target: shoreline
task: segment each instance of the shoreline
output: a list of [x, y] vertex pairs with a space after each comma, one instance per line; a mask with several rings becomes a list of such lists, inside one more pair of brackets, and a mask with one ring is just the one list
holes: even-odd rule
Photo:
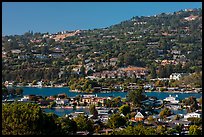
[[[21, 86], [17, 85], [16, 87], [21, 88], [40, 88], [38, 89], [47, 88], [65, 88], [69, 89], [69, 92], [76, 93], [80, 93], [91, 94], [106, 93], [114, 93], [116, 92], [123, 93], [127, 92], [126, 93], [129, 91], [108, 91], [94, 92], [92, 93], [84, 92], [77, 90], [72, 90], [68, 87], [64, 86], [59, 85], [61, 86], [41, 86], [43, 87], [35, 86], [28, 86], [30, 85], [25, 86]], [[179, 94], [186, 93], [199, 93], [197, 94], [201, 93], [202, 95], [202, 92], [198, 92], [194, 90], [190, 91], [189, 90], [187, 91], [158, 91], [154, 90], [154, 91], [149, 90], [145, 90], [145, 93], [157, 92], [160, 93], [181, 93]]]

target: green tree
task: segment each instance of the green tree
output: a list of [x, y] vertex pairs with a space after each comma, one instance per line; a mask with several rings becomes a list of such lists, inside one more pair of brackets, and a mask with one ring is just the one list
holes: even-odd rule
[[23, 89], [21, 88], [16, 88], [15, 90], [17, 95], [22, 95], [23, 93]]
[[119, 108], [119, 112], [125, 115], [126, 116], [129, 112], [130, 114], [130, 106], [126, 104], [127, 105], [124, 105]]
[[90, 105], [89, 108], [90, 113], [93, 115], [93, 118], [97, 118], [98, 116], [98, 111], [96, 109], [95, 105]]
[[77, 131], [77, 126], [76, 122], [72, 119], [71, 119], [68, 117], [60, 117], [57, 119], [57, 123], [61, 126], [61, 130], [60, 133], [64, 135], [72, 135], [76, 133]]
[[147, 120], [151, 123], [154, 122], [154, 119], [152, 115], [150, 116], [149, 116]]
[[167, 75], [166, 68], [165, 67], [161, 65], [160, 67], [159, 65], [158, 76], [161, 78], [166, 78], [167, 77], [166, 73]]
[[133, 91], [129, 91], [127, 96], [127, 100], [132, 102], [133, 104], [133, 105], [137, 106], [141, 106], [141, 102], [145, 97], [144, 93], [144, 89], [143, 88], [139, 88], [139, 89]]
[[8, 90], [6, 86], [2, 84], [2, 95], [8, 95]]
[[195, 125], [191, 125], [189, 129], [189, 135], [201, 135], [201, 133], [202, 133], [200, 128], [198, 127], [200, 126]]
[[177, 133], [179, 133], [180, 136], [183, 128], [183, 125], [181, 124], [179, 125], [177, 125], [173, 128], [175, 129]]
[[120, 130], [116, 132], [114, 132], [114, 135], [156, 135], [156, 130], [154, 128], [150, 127], [147, 128], [140, 124], [139, 125], [132, 127], [133, 126], [128, 126], [128, 127], [122, 130]]
[[56, 123], [55, 124], [55, 120], [57, 116], [52, 114], [47, 114], [43, 113], [39, 106], [35, 104], [27, 103], [15, 102], [17, 103], [8, 104], [4, 104], [2, 110], [2, 134], [5, 135], [48, 135], [57, 134], [59, 133], [59, 129]]
[[202, 97], [201, 97], [198, 102], [199, 102], [199, 103], [202, 107]]
[[114, 128], [114, 129], [121, 126], [124, 126], [126, 123], [127, 122], [125, 118], [119, 115], [121, 114], [117, 113], [112, 115], [111, 115], [110, 119], [109, 119], [107, 124], [110, 128]]
[[165, 108], [161, 111], [160, 111], [159, 115], [161, 119], [162, 118], [163, 119], [171, 115], [171, 110], [169, 108]]
[[160, 125], [156, 128], [156, 133], [159, 135], [166, 135], [165, 130], [166, 132], [166, 128], [164, 126]]
[[152, 79], [153, 79], [157, 77], [156, 68], [155, 66], [150, 66], [150, 75]]
[[94, 130], [93, 125], [93, 121], [89, 119], [87, 118], [89, 117], [84, 116], [86, 115], [80, 114], [75, 118], [74, 119], [75, 123], [76, 121], [77, 127], [78, 129], [82, 131], [87, 131], [92, 132]]
[[85, 67], [82, 65], [80, 69], [80, 73], [83, 78], [85, 75]]

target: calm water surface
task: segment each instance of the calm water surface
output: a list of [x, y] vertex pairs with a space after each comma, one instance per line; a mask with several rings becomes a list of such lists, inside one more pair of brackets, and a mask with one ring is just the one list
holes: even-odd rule
[[[39, 95], [43, 96], [43, 97], [47, 96], [56, 95], [62, 93], [64, 93], [68, 95], [68, 97], [74, 97], [78, 95], [83, 95], [87, 93], [84, 93], [70, 92], [70, 89], [66, 87], [60, 88], [45, 88], [27, 87], [23, 87], [23, 94], [26, 95], [32, 94]], [[169, 96], [170, 95], [174, 96], [178, 95], [178, 98], [175, 98], [181, 100], [188, 97], [193, 96], [197, 97], [195, 98], [200, 98], [202, 95], [202, 93], [175, 93], [157, 92], [146, 92], [146, 95], [149, 96], [154, 96], [158, 98], [159, 99], [163, 99]], [[98, 97], [106, 97], [110, 96], [117, 97], [119, 96], [123, 98], [126, 97], [127, 93], [128, 92], [112, 92], [108, 93], [96, 93], [92, 94], [95, 95], [97, 94]]]
[[[70, 92], [70, 89], [66, 87], [60, 88], [45, 88], [27, 87], [23, 87], [23, 94], [26, 95], [32, 94], [39, 95], [43, 96], [43, 97], [47, 96], [56, 95], [62, 93], [64, 93], [68, 95], [68, 97], [74, 97], [78, 95], [83, 95], [86, 93], [82, 93]], [[177, 100], [181, 100], [185, 98], [187, 98], [191, 96], [196, 96], [194, 97], [198, 98], [202, 97], [202, 93], [174, 93], [156, 92], [146, 92], [146, 95], [149, 96], [154, 96], [158, 98], [159, 99], [163, 99], [169, 96], [170, 95], [174, 96], [178, 95]], [[50, 113], [48, 112], [54, 113], [59, 116], [63, 116], [63, 115], [72, 113], [73, 112], [83, 111], [84, 112], [87, 114], [89, 114], [89, 109], [85, 108], [78, 108], [75, 110], [74, 110], [71, 108], [54, 108], [52, 109], [43, 109], [45, 112]], [[108, 93], [97, 93], [98, 98], [99, 97], [105, 97], [112, 96], [117, 97], [119, 96], [123, 98], [126, 97], [127, 93], [128, 92], [112, 92]], [[172, 111], [176, 114], [180, 113], [185, 114], [186, 112], [186, 110], [174, 110]], [[92, 94], [95, 95], [97, 95], [96, 94]]]

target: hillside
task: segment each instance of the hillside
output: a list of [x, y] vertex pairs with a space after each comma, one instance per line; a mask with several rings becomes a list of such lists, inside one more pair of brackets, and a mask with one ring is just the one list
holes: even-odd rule
[[[163, 13], [158, 15], [146, 17], [139, 17], [137, 16], [130, 19], [103, 29], [86, 30], [82, 30], [74, 32], [65, 32], [56, 34], [27, 32], [23, 35], [7, 36], [2, 36], [2, 78], [4, 81], [8, 80], [12, 80], [24, 82], [30, 82], [43, 79], [55, 81], [68, 82], [70, 78], [91, 75], [94, 73], [106, 70], [112, 71], [122, 67], [134, 66], [139, 67], [144, 67], [149, 69], [151, 77], [168, 77], [172, 73], [179, 73], [177, 72], [190, 73], [202, 71], [202, 9], [194, 9], [169, 13]], [[167, 73], [161, 73], [164, 69]], [[157, 73], [153, 76], [153, 71]]]

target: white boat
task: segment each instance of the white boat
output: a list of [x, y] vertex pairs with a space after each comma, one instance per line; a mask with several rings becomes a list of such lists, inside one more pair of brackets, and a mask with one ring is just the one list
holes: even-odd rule
[[170, 94], [168, 98], [167, 96], [164, 100], [164, 101], [168, 101], [173, 104], [178, 104], [180, 102], [177, 100], [176, 99], [177, 96], [178, 98], [178, 95], [176, 95], [176, 97], [173, 97], [172, 97]]

